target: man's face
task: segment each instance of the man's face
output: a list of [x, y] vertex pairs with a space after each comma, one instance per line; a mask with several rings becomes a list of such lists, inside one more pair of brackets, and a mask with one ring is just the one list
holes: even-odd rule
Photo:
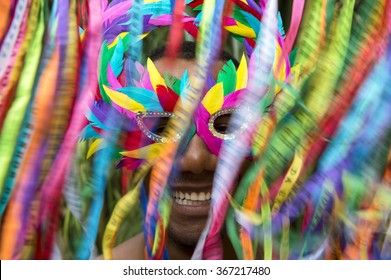
[[[177, 243], [188, 246], [195, 246], [203, 230], [206, 223], [209, 211], [213, 184], [213, 179], [217, 163], [217, 156], [210, 152], [204, 141], [199, 135], [195, 134], [191, 139], [186, 149], [175, 164], [179, 171], [171, 183], [171, 187], [173, 195], [173, 204], [168, 229], [169, 237]], [[195, 67], [195, 60], [177, 59], [173, 61], [167, 58], [162, 58], [154, 62], [156, 67], [161, 74], [168, 73], [179, 78], [181, 77], [185, 70], [189, 70], [190, 76]], [[216, 79], [218, 73], [224, 64], [221, 60], [214, 65], [213, 73]], [[227, 127], [229, 118], [225, 119], [226, 124], [220, 124]]]

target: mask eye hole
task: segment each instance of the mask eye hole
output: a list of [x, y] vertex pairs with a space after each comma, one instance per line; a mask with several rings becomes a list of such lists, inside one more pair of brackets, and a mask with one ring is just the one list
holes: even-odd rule
[[171, 112], [152, 112], [146, 111], [148, 112], [141, 112], [137, 113], [136, 117], [137, 123], [141, 131], [150, 139], [158, 143], [177, 142], [182, 136], [179, 134], [172, 138], [163, 137], [163, 133], [168, 123], [171, 118], [178, 118], [175, 114]]
[[229, 133], [229, 122], [231, 118], [232, 114], [225, 114], [227, 115], [222, 115], [215, 118], [213, 125], [215, 131], [221, 134], [223, 134], [225, 135]]
[[150, 117], [148, 118], [146, 117], [142, 119], [144, 125], [150, 132], [162, 137], [163, 135], [164, 130], [166, 127], [170, 119], [169, 117]]
[[247, 122], [244, 122], [238, 129], [234, 129], [230, 123], [231, 118], [234, 112], [238, 111], [243, 109], [241, 108], [228, 108], [220, 110], [211, 116], [209, 120], [208, 125], [210, 132], [216, 137], [225, 140], [233, 140], [242, 132], [247, 128]]

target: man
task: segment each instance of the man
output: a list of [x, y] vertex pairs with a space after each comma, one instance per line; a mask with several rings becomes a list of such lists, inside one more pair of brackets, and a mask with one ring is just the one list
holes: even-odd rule
[[[189, 143], [185, 151], [175, 164], [180, 171], [173, 181], [171, 186], [173, 195], [173, 203], [167, 233], [168, 231], [167, 248], [170, 259], [189, 259], [192, 254], [205, 225], [208, 216], [210, 205], [214, 173], [217, 165], [217, 155], [213, 154], [208, 148], [205, 142], [198, 134], [194, 134]], [[163, 75], [168, 73], [176, 77], [180, 78], [186, 70], [193, 71], [195, 67], [195, 43], [189, 42], [184, 42], [180, 56], [174, 60], [164, 56], [164, 48], [157, 49], [150, 56], [159, 72]], [[144, 246], [145, 242], [142, 232], [115, 248], [113, 253], [114, 259], [144, 259]], [[236, 67], [238, 64], [234, 58], [224, 51], [214, 66], [212, 72], [215, 79], [226, 61], [232, 60]], [[221, 133], [225, 134], [228, 126], [229, 116], [220, 119], [215, 125]], [[231, 259], [235, 257], [232, 247], [228, 240], [224, 240], [224, 248], [225, 258]], [[149, 175], [146, 181], [147, 189]]]

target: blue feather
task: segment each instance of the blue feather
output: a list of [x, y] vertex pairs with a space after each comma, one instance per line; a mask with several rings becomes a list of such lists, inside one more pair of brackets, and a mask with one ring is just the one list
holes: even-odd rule
[[132, 99], [141, 104], [149, 111], [162, 112], [164, 111], [161, 106], [158, 98], [155, 92], [150, 91], [146, 89], [140, 88], [130, 87], [126, 87], [124, 88], [118, 89], [119, 92], [123, 93]]
[[93, 129], [92, 124], [89, 124], [81, 131], [80, 136], [80, 141], [85, 141], [92, 138], [101, 138], [101, 136]]
[[255, 34], [259, 34], [259, 32], [261, 25], [260, 21], [255, 17], [249, 13], [242, 10], [241, 9], [241, 13], [245, 18], [248, 23], [249, 27], [250, 27], [254, 30]]
[[285, 30], [284, 28], [282, 19], [281, 14], [279, 11], [277, 15], [278, 24], [278, 28], [279, 32], [282, 36], [284, 39], [285, 37]]
[[202, 19], [203, 12], [201, 11], [196, 17], [194, 21], [194, 23], [198, 28], [199, 26], [199, 25]]
[[[89, 108], [86, 114], [89, 121], [95, 126], [102, 129], [107, 130], [117, 130], [132, 131], [138, 127], [135, 118], [130, 118], [123, 114], [115, 110], [110, 113], [111, 107], [110, 105], [101, 100], [96, 102], [95, 102], [93, 106]], [[121, 126], [118, 124], [122, 124]]]
[[94, 115], [92, 111], [88, 108], [86, 114], [87, 119], [88, 119], [91, 124], [92, 125], [101, 129], [107, 130], [111, 130], [106, 126]]
[[188, 87], [189, 83], [188, 70], [186, 70], [183, 74], [181, 79], [180, 90], [180, 95], [183, 99], [182, 95], [187, 87]]
[[121, 72], [122, 72], [124, 60], [124, 53], [123, 42], [121, 38], [119, 36], [118, 41], [111, 59], [110, 60], [110, 64], [113, 72], [116, 77], [118, 77]]

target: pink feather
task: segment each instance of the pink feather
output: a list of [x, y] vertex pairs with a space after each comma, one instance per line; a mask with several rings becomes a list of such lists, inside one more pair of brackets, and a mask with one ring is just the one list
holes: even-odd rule
[[[151, 18], [148, 23], [152, 25], [159, 26], [163, 26], [170, 25], [172, 22], [172, 15], [165, 14], [154, 18]], [[194, 21], [195, 18], [191, 17], [184, 17], [182, 20], [183, 23], [190, 22]]]
[[115, 76], [110, 65], [109, 63], [107, 73], [107, 78], [109, 83], [113, 89], [117, 89], [122, 87], [122, 86], [118, 80]]
[[117, 4], [112, 7], [109, 7], [105, 12], [104, 10], [102, 21], [103, 19], [103, 24], [108, 24], [108, 22], [106, 21], [112, 20], [119, 17], [124, 15], [124, 11], [128, 11], [131, 7], [133, 3], [133, 0], [129, 0]]

